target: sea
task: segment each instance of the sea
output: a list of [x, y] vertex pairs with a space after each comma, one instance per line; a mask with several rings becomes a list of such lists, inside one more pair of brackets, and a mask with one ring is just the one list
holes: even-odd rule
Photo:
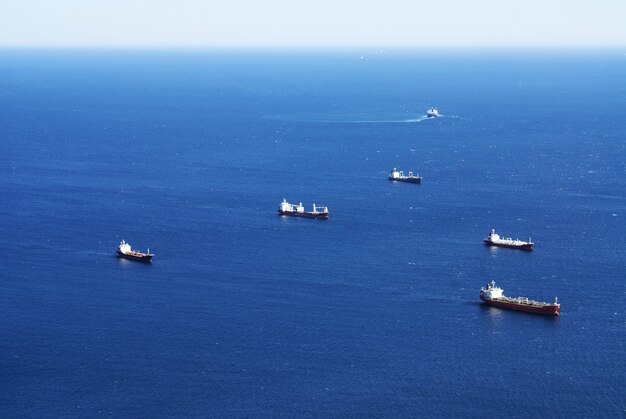
[[[626, 49], [399, 50], [355, 49], [323, 50], [214, 50], [0, 49], [0, 417], [74, 417], [465, 418], [503, 417], [623, 418], [626, 414]], [[479, 299], [480, 288], [493, 279], [509, 295], [562, 304], [559, 318], [487, 307]], [[328, 206], [329, 220], [280, 217], [276, 211], [283, 198], [311, 209], [313, 204]], [[482, 242], [492, 228], [502, 236], [534, 241], [533, 252], [487, 247]], [[138, 249], [156, 254], [150, 265], [117, 258], [115, 250], [122, 239]], [[386, 177], [393, 168], [422, 175], [421, 185], [391, 182]], [[443, 116], [427, 119], [424, 113], [434, 106]]]

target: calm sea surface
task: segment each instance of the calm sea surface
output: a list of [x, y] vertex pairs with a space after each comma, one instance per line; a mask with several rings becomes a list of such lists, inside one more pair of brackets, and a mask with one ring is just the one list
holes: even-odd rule
[[[623, 51], [455, 51], [215, 52], [3, 50], [0, 59], [0, 417], [188, 417], [623, 417], [626, 412], [626, 56]], [[485, 307], [477, 296], [486, 281], [495, 279], [508, 295], [550, 301], [558, 295], [563, 315], [553, 318]], [[328, 205], [329, 221], [277, 217], [276, 210], [283, 197], [295, 203]], [[487, 248], [481, 242], [491, 228], [506, 235], [535, 241], [534, 252]], [[115, 248], [121, 239], [157, 254], [151, 266], [115, 258]], [[422, 185], [394, 184], [385, 178], [393, 167], [423, 175]], [[423, 121], [426, 108], [437, 106], [444, 117]]]

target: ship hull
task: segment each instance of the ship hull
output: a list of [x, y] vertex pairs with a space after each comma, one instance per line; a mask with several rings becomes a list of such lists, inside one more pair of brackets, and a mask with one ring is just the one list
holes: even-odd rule
[[389, 178], [390, 181], [403, 182], [408, 183], [412, 183], [421, 184], [421, 178]]
[[481, 294], [480, 299], [486, 304], [501, 308], [514, 310], [527, 312], [537, 314], [547, 315], [554, 316], [559, 316], [559, 311], [560, 306], [552, 305], [547, 305], [540, 307], [530, 306], [522, 304], [511, 303], [497, 300], [490, 299], [484, 298]]
[[304, 212], [300, 213], [298, 212], [284, 211], [278, 210], [278, 214], [282, 216], [289, 216], [296, 217], [309, 218], [324, 219], [328, 219], [329, 214], [327, 213], [320, 213]]
[[118, 250], [117, 253], [119, 257], [130, 260], [146, 263], [151, 263], [153, 255], [151, 254], [145, 254], [137, 255], [127, 254], [123, 253]]
[[484, 243], [489, 246], [493, 246], [507, 248], [530, 251], [533, 250], [534, 243], [529, 243], [522, 245], [513, 245], [497, 243], [493, 242], [490, 240], [484, 239]]

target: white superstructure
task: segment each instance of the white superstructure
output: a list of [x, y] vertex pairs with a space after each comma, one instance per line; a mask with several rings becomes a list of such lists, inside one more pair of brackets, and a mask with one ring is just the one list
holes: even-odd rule
[[391, 180], [396, 179], [418, 178], [419, 178], [419, 174], [414, 175], [412, 171], [408, 171], [408, 175], [404, 175], [404, 171], [400, 171], [395, 168], [393, 168], [393, 169], [390, 173], [389, 177]]
[[[300, 201], [297, 205], [289, 203], [284, 197], [280, 205], [279, 211], [283, 213], [289, 213], [304, 214], [305, 212], [305, 208]], [[317, 206], [314, 202], [313, 207], [313, 211], [306, 214], [328, 214], [328, 207], [324, 206]]]
[[125, 240], [122, 240], [119, 245], [118, 248], [118, 249], [121, 253], [126, 254], [133, 252], [129, 243], [125, 242]]
[[522, 241], [518, 239], [506, 238], [502, 238], [496, 233], [493, 228], [487, 239], [491, 241], [492, 243], [497, 244], [511, 246], [521, 246], [528, 245], [532, 244], [530, 237], [528, 242]]
[[487, 299], [502, 298], [503, 296], [503, 290], [495, 285], [495, 281], [491, 281], [491, 282], [481, 289], [481, 294]]
[[441, 116], [436, 108], [431, 108], [426, 111], [426, 114], [429, 119], [430, 118]]
[[296, 204], [291, 204], [284, 199], [283, 200], [280, 206], [280, 211], [287, 212], [291, 212], [304, 213], [304, 207], [301, 202], [299, 204], [295, 205]]

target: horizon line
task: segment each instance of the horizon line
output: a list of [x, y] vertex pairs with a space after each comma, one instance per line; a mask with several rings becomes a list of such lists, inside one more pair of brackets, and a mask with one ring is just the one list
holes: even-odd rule
[[375, 49], [380, 51], [389, 50], [443, 50], [447, 49], [464, 50], [501, 50], [505, 49], [518, 50], [530, 49], [539, 50], [546, 50], [563, 49], [567, 50], [580, 49], [619, 49], [626, 48], [626, 44], [599, 44], [595, 45], [579, 44], [561, 44], [539, 45], [532, 44], [526, 45], [461, 45], [457, 44], [441, 45], [370, 45], [364, 44], [356, 45], [283, 45], [279, 44], [273, 45], [150, 45], [88, 44], [82, 45], [69, 44], [49, 45], [36, 44], [24, 45], [0, 45], [0, 49], [63, 49], [67, 50], [94, 49], [109, 50], [113, 49], [120, 50], [337, 50], [360, 49]]

